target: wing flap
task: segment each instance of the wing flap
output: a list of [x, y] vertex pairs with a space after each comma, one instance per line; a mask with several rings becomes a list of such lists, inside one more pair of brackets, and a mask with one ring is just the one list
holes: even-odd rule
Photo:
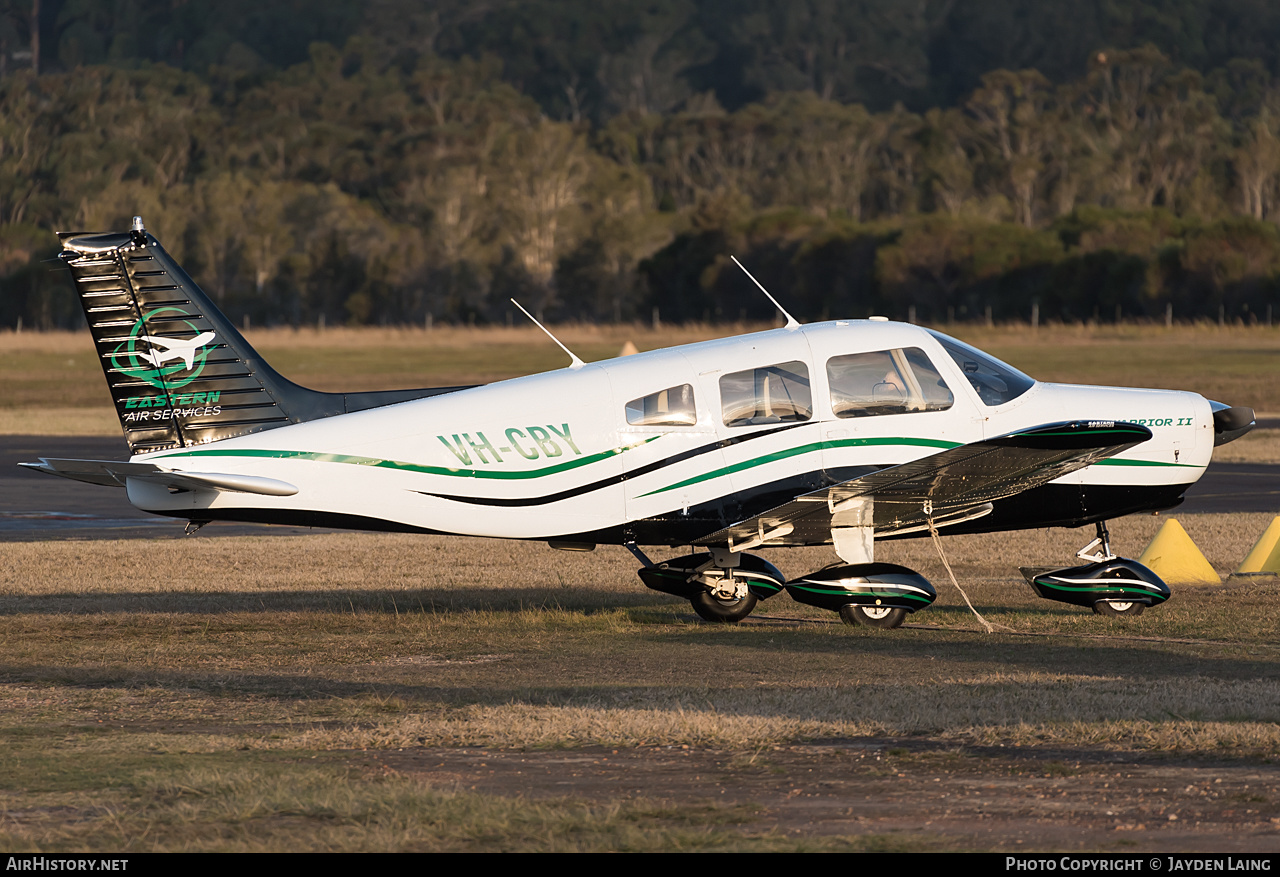
[[19, 465], [32, 470], [101, 486], [125, 487], [129, 478], [154, 483], [176, 491], [189, 490], [209, 490], [273, 496], [290, 496], [298, 493], [298, 487], [274, 478], [226, 473], [206, 473], [171, 470], [149, 463], [41, 458], [40, 463], [20, 463]]
[[991, 512], [991, 503], [1031, 489], [1128, 449], [1152, 437], [1150, 430], [1140, 425], [1103, 421], [1050, 424], [957, 447], [800, 496], [780, 506], [696, 540], [699, 545], [732, 545], [736, 551], [765, 544], [782, 545], [818, 544], [830, 541], [833, 526], [872, 526], [878, 535], [916, 530], [931, 521], [938, 526], [972, 519]]

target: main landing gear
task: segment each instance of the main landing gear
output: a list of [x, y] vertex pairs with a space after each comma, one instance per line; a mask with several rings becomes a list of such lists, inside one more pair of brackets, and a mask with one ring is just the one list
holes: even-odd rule
[[1095, 614], [1107, 616], [1138, 616], [1145, 608], [1165, 602], [1170, 596], [1170, 589], [1155, 573], [1135, 560], [1115, 556], [1110, 549], [1108, 531], [1104, 522], [1097, 522], [1097, 537], [1076, 555], [1090, 562], [1085, 565], [1046, 571], [1022, 569], [1024, 576], [1040, 597], [1073, 605], [1092, 607]]
[[900, 627], [908, 614], [931, 605], [936, 597], [936, 590], [923, 576], [906, 567], [894, 564], [874, 563], [836, 564], [789, 582], [786, 587], [789, 594], [796, 601], [837, 612], [846, 624], [888, 629]]
[[[627, 546], [645, 565], [638, 573], [648, 587], [689, 600], [697, 615], [712, 623], [736, 623], [747, 617], [759, 602], [785, 590], [794, 600], [838, 613], [844, 623], [883, 629], [898, 628], [912, 612], [929, 607], [937, 596], [929, 580], [907, 567], [886, 563], [838, 563], [789, 582], [775, 566], [758, 556], [716, 548], [655, 564], [632, 544]], [[1097, 615], [1133, 617], [1169, 599], [1170, 589], [1153, 571], [1134, 560], [1115, 556], [1111, 551], [1106, 523], [1097, 523], [1097, 537], [1077, 554], [1085, 565], [1051, 570], [1021, 570], [1040, 598], [1091, 608]]]
[[761, 598], [771, 596], [782, 589], [785, 578], [777, 568], [758, 556], [718, 550], [688, 555], [658, 564], [651, 564], [633, 548], [646, 564], [638, 573], [649, 588], [690, 600], [695, 612], [705, 620], [715, 623], [735, 623], [747, 617]]
[[759, 602], [784, 590], [796, 601], [837, 612], [845, 623], [886, 629], [899, 627], [909, 613], [929, 606], [937, 594], [926, 578], [905, 567], [884, 563], [838, 564], [789, 582], [777, 568], [759, 556], [713, 549], [653, 565], [633, 546], [628, 546], [647, 565], [638, 572], [647, 587], [690, 600], [697, 615], [710, 622], [735, 623], [747, 617]]

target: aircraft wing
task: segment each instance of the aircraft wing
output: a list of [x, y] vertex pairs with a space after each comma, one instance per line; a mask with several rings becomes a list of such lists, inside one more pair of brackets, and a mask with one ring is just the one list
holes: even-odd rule
[[991, 503], [1039, 486], [1148, 440], [1152, 434], [1145, 426], [1104, 420], [1049, 424], [961, 446], [796, 497], [792, 501], [694, 541], [700, 545], [727, 545], [736, 552], [764, 545], [800, 545], [830, 542], [833, 528], [872, 526], [877, 536], [924, 529], [931, 518], [936, 526], [970, 520], [991, 512]]
[[279, 480], [265, 477], [223, 473], [203, 473], [171, 470], [149, 463], [41, 458], [39, 463], [19, 463], [18, 465], [37, 471], [88, 483], [106, 486], [125, 487], [129, 478], [160, 484], [174, 491], [189, 490], [213, 490], [276, 496], [290, 496], [299, 492], [295, 486]]

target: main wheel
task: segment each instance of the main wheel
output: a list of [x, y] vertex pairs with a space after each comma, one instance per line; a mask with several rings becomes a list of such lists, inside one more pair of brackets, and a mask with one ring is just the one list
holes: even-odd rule
[[741, 596], [728, 599], [719, 598], [708, 592], [704, 592], [690, 599], [696, 613], [706, 621], [714, 623], [736, 623], [746, 618], [754, 609], [758, 601], [754, 594], [747, 592]]
[[840, 608], [839, 613], [843, 622], [849, 625], [855, 626], [859, 624], [880, 629], [891, 629], [899, 627], [907, 617], [907, 610], [900, 608], [894, 608], [879, 606], [869, 606], [854, 604], [848, 604]]
[[1093, 609], [1095, 614], [1106, 616], [1125, 616], [1132, 617], [1142, 614], [1146, 605], [1140, 602], [1116, 601], [1103, 601], [1094, 602]]

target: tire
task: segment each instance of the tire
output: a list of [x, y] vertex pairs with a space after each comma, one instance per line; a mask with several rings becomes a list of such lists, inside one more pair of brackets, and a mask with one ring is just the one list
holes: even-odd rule
[[882, 629], [893, 629], [901, 626], [907, 615], [907, 610], [900, 608], [894, 608], [848, 604], [840, 608], [839, 613], [842, 620], [845, 624], [856, 626], [860, 625]]
[[1102, 616], [1121, 617], [1132, 617], [1141, 615], [1146, 605], [1140, 602], [1108, 601], [1097, 601], [1093, 607], [1094, 613]]
[[706, 591], [690, 599], [693, 609], [704, 620], [713, 623], [736, 623], [746, 618], [753, 611], [759, 599], [750, 592], [741, 597], [725, 600], [718, 598]]

